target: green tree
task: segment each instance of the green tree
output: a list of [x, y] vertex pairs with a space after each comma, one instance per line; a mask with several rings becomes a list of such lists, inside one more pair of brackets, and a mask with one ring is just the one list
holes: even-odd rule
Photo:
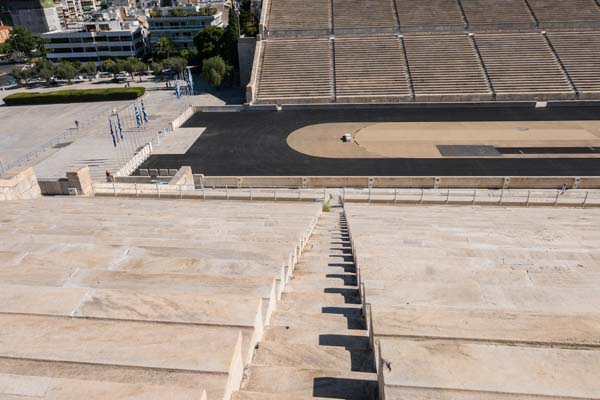
[[23, 83], [28, 84], [30, 79], [34, 77], [34, 72], [33, 70], [29, 68], [25, 69], [21, 69], [17, 68], [12, 70], [11, 75], [17, 80], [19, 87], [23, 87]]
[[26, 55], [30, 56], [33, 50], [36, 49], [37, 43], [31, 32], [28, 28], [21, 26], [16, 26], [11, 30], [8, 42], [10, 47], [12, 51], [21, 52], [25, 53]]
[[47, 42], [47, 40], [40, 36], [34, 36], [35, 44], [35, 51], [38, 56], [46, 56], [47, 52], [45, 46]]
[[45, 80], [49, 84], [55, 74], [56, 69], [55, 65], [51, 62], [42, 58], [34, 67], [34, 72], [35, 76], [39, 77]]
[[205, 81], [212, 86], [217, 87], [221, 86], [225, 78], [229, 73], [233, 67], [228, 66], [223, 59], [219, 56], [215, 56], [210, 58], [203, 61], [202, 68], [202, 76]]
[[237, 46], [240, 33], [239, 24], [239, 17], [237, 13], [233, 7], [229, 12], [229, 16], [228, 25], [224, 32], [223, 39], [223, 55], [226, 61], [237, 68], [238, 66], [238, 55]]
[[132, 78], [134, 77], [134, 74], [137, 74], [139, 78], [140, 83], [141, 81], [141, 77], [143, 72], [146, 71], [147, 67], [145, 63], [134, 57], [129, 57], [127, 60], [126, 71], [131, 74]]
[[194, 38], [194, 44], [198, 50], [200, 59], [203, 60], [216, 56], [221, 56], [223, 52], [223, 41], [224, 29], [216, 26], [211, 26], [199, 32]]
[[165, 61], [165, 65], [176, 72], [178, 76], [182, 76], [181, 75], [188, 65], [187, 60], [181, 57], [174, 57]]
[[172, 52], [173, 53], [177, 51], [176, 45], [175, 44], [170, 38], [166, 37], [161, 37], [158, 41], [156, 45], [156, 51], [157, 55], [161, 56], [165, 56], [163, 57], [169, 59]]
[[67, 80], [70, 85], [72, 79], [74, 79], [77, 74], [78, 70], [74, 65], [67, 61], [63, 61], [55, 67], [55, 75], [58, 79]]
[[111, 59], [109, 59], [103, 62], [103, 69], [107, 72], [112, 73], [114, 78], [119, 72], [120, 72], [119, 67], [115, 61]]
[[151, 67], [154, 75], [157, 77], [158, 77], [162, 76], [162, 72], [164, 68], [162, 63], [158, 62], [154, 62]]
[[87, 75], [90, 81], [92, 80], [92, 76], [96, 75], [97, 69], [97, 65], [93, 62], [87, 62], [80, 67], [79, 71], [82, 73]]
[[107, 2], [104, 0], [102, 0], [100, 3], [100, 9], [104, 10], [108, 8]]

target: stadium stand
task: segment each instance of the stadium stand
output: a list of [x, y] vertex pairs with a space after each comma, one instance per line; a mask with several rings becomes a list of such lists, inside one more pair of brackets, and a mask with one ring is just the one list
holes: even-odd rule
[[392, 102], [401, 101], [410, 101], [412, 96], [405, 59], [400, 39], [396, 37], [360, 37], [356, 38], [339, 38], [335, 40], [335, 74], [336, 96], [338, 100], [351, 102], [358, 101], [383, 100]]
[[227, 399], [241, 382], [243, 365], [251, 359], [255, 344], [269, 319], [284, 283], [290, 255], [300, 244], [320, 212], [320, 204], [280, 204], [274, 209], [262, 203], [211, 202], [108, 199], [77, 199], [66, 197], [3, 203], [0, 233], [0, 398], [78, 399], [85, 398], [202, 399], [205, 391], [209, 399]]
[[496, 98], [500, 100], [521, 100], [574, 99], [576, 94], [568, 78], [565, 74], [543, 35], [536, 33], [512, 33], [508, 34], [476, 34], [475, 39], [483, 61], [496, 94]]
[[600, 98], [600, 32], [582, 32], [556, 33], [552, 32], [547, 34], [553, 47], [570, 77], [578, 92], [580, 98], [585, 99], [596, 99]]
[[460, 0], [470, 29], [477, 31], [486, 30], [519, 29], [536, 28], [536, 22], [524, 0], [506, 0], [501, 2], [494, 0]]
[[600, 28], [600, 7], [596, 0], [571, 0], [567, 1], [559, 0], [527, 0], [536, 16], [541, 26], [548, 29], [552, 28], [563, 29], [570, 27], [579, 29], [590, 28]]
[[395, 0], [400, 26], [401, 32], [420, 31], [462, 31], [465, 27], [465, 22], [459, 4], [456, 0], [433, 0], [429, 1], [413, 0]]
[[333, 97], [333, 74], [332, 45], [330, 39], [301, 39], [297, 40], [266, 40], [260, 68], [260, 77], [257, 96], [258, 102], [299, 101], [329, 102]]
[[406, 49], [416, 101], [434, 101], [438, 102], [457, 101], [487, 101], [492, 100], [492, 94], [483, 69], [476, 52], [472, 45], [471, 40], [468, 35], [427, 35], [417, 36], [413, 35], [404, 37]]
[[353, 33], [357, 31], [362, 33], [369, 32], [395, 32], [398, 28], [392, 1], [390, 0], [371, 0], [367, 1], [361, 0], [333, 0], [333, 23], [335, 35], [346, 33]]
[[269, 10], [267, 22], [268, 30], [269, 35], [278, 34], [288, 34], [301, 35], [304, 33], [314, 34], [323, 33], [329, 33], [331, 30], [331, 5], [330, 0], [269, 0]]
[[437, 206], [419, 207], [346, 204], [345, 208], [375, 344], [381, 357], [379, 368], [381, 397], [388, 399], [513, 399], [596, 398], [600, 396], [598, 338], [600, 330], [600, 297], [596, 288], [600, 278], [598, 266], [600, 232], [594, 226], [600, 215], [600, 210], [539, 208], [481, 207], [474, 206], [452, 207]]
[[[345, 2], [341, 0], [292, 3], [287, 0], [273, 0], [265, 9], [267, 23], [263, 33], [257, 63], [248, 90], [248, 102], [259, 104], [390, 102], [395, 103], [452, 101], [485, 102], [588, 100], [598, 99], [594, 81], [600, 80], [600, 76], [593, 64], [597, 45], [594, 39], [600, 29], [600, 7], [595, 0], [562, 1], [558, 0], [374, 0]], [[386, 91], [381, 85], [382, 71], [389, 67], [390, 90]], [[396, 56], [396, 40], [398, 36], [406, 66]], [[556, 49], [549, 41], [547, 33], [556, 36]], [[573, 43], [573, 49], [564, 49], [560, 41]], [[333, 55], [324, 48], [326, 39], [332, 47]], [[289, 40], [290, 35], [298, 40], [279, 44], [279, 40]], [[461, 38], [462, 34], [475, 36], [469, 40]], [[377, 54], [378, 49], [386, 49], [387, 54]], [[372, 58], [371, 67], [364, 57]], [[403, 75], [410, 81], [404, 86]]]

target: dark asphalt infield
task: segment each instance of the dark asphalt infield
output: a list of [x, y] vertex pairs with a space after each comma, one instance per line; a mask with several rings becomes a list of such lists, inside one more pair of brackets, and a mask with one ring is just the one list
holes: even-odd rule
[[456, 121], [537, 121], [600, 120], [600, 107], [558, 107], [544, 109], [522, 108], [399, 109], [292, 110], [288, 111], [256, 111], [213, 113], [199, 112], [192, 116], [183, 127], [206, 127], [205, 131], [184, 155], [153, 155], [145, 162], [142, 168], [178, 168], [182, 166], [192, 166], [193, 172], [214, 176], [323, 176], [330, 175], [353, 176], [574, 176], [600, 176], [600, 158], [536, 158], [446, 158], [424, 159], [402, 158], [352, 159], [336, 159], [316, 157], [297, 152], [287, 145], [286, 139], [289, 134], [304, 126], [322, 123], [345, 122], [433, 122]]

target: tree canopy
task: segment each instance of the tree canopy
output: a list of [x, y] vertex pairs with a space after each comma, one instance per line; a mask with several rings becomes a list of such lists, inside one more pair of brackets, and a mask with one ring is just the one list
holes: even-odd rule
[[202, 76], [204, 80], [212, 86], [217, 87], [221, 86], [223, 82], [225, 77], [227, 76], [231, 69], [220, 56], [216, 56], [207, 59], [203, 61], [202, 68]]
[[224, 29], [216, 26], [211, 26], [199, 32], [194, 38], [194, 43], [199, 53], [199, 57], [203, 60], [213, 57], [223, 55], [223, 41]]
[[7, 42], [9, 44], [9, 48], [13, 51], [22, 52], [29, 56], [37, 47], [37, 42], [31, 31], [27, 28], [22, 26], [15, 26], [10, 32], [9, 38]]

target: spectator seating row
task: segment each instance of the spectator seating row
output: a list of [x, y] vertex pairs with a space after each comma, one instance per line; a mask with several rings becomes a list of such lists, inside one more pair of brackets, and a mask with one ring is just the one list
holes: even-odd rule
[[600, 28], [600, 7], [595, 0], [451, 0], [311, 0], [269, 0], [268, 5], [267, 32], [274, 37], [281, 35], [311, 35], [327, 33], [343, 34], [378, 33], [393, 31], [397, 33], [422, 32], [454, 32], [468, 30], [475, 32], [504, 30], [515, 31], [538, 29], [563, 29], [568, 26], [581, 29]]
[[270, 39], [263, 41], [263, 51], [258, 71], [258, 91], [253, 101], [258, 104], [288, 104], [308, 102], [431, 102], [530, 101], [596, 99], [600, 98], [600, 69], [599, 65], [600, 33], [593, 32], [539, 33], [518, 33], [436, 34], [345, 36], [328, 39]]

